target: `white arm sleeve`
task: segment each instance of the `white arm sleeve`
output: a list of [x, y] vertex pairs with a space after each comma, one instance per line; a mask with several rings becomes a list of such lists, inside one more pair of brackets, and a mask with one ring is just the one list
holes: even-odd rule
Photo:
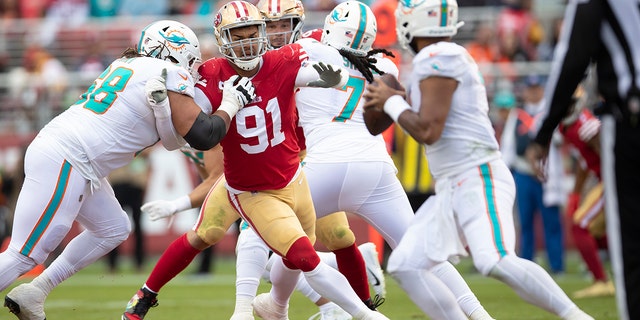
[[151, 107], [154, 113], [156, 125], [156, 129], [163, 145], [168, 150], [174, 150], [184, 146], [186, 142], [177, 132], [172, 122], [169, 99], [166, 99], [158, 105]]

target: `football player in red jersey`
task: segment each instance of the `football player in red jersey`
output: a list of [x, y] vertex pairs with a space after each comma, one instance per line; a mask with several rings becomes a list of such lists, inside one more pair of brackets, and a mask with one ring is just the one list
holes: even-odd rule
[[[341, 274], [321, 262], [312, 245], [315, 240], [315, 213], [304, 174], [301, 170], [298, 156], [299, 150], [295, 136], [296, 118], [293, 96], [297, 86], [342, 87], [349, 78], [345, 70], [307, 61], [307, 56], [301, 45], [288, 45], [278, 50], [267, 51], [268, 42], [264, 22], [256, 7], [245, 1], [232, 1], [221, 7], [214, 21], [216, 40], [225, 59], [210, 59], [199, 68], [201, 78], [197, 85], [196, 101], [204, 110], [211, 110], [221, 101], [221, 82], [235, 75], [251, 77], [256, 90], [256, 98], [237, 113], [223, 142], [224, 170], [228, 192], [227, 196], [237, 211], [254, 229], [276, 254], [285, 258], [275, 260], [288, 268], [280, 268], [295, 278], [302, 272], [309, 283], [317, 292], [335, 302], [356, 319], [388, 319], [381, 314], [370, 310], [362, 303]], [[156, 295], [160, 288], [187, 266], [203, 245], [211, 245], [211, 238], [219, 240], [218, 230], [224, 232], [238, 217], [223, 217], [215, 217], [218, 225], [205, 228], [206, 234], [202, 235], [202, 221], [191, 231], [175, 241], [164, 253], [145, 285], [130, 301], [123, 319], [142, 319], [150, 307], [157, 303]], [[259, 316], [271, 319], [286, 319], [289, 298], [294, 288], [274, 281], [271, 294], [254, 301], [254, 309]], [[207, 210], [207, 202], [216, 197], [216, 186], [206, 201], [203, 213]]]
[[[598, 249], [606, 246], [606, 241], [604, 219], [604, 201], [601, 177], [600, 150], [600, 120], [593, 115], [585, 106], [589, 101], [589, 94], [579, 87], [574, 98], [573, 111], [560, 124], [558, 130], [567, 142], [577, 150], [581, 158], [576, 167], [576, 176], [573, 190], [569, 195], [566, 212], [572, 222], [571, 230], [575, 243], [595, 282], [590, 286], [572, 293], [574, 298], [585, 298], [601, 296], [615, 296], [615, 288], [613, 283], [608, 277], [598, 253]], [[589, 191], [581, 201], [581, 195], [590, 172], [597, 178], [599, 183]]]

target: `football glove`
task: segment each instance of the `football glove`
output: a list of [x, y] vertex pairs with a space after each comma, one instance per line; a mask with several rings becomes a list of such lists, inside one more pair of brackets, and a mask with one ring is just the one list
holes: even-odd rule
[[322, 62], [319, 62], [312, 65], [314, 69], [318, 72], [319, 76], [318, 80], [311, 81], [307, 83], [307, 86], [314, 87], [330, 88], [335, 87], [342, 87], [347, 82], [348, 78], [348, 73], [345, 77], [345, 75], [340, 67], [336, 71], [332, 65], [326, 65]]
[[162, 71], [161, 76], [155, 76], [148, 79], [145, 85], [145, 91], [147, 100], [151, 106], [157, 106], [163, 103], [167, 98], [167, 90], [166, 85], [167, 71], [165, 67]]
[[245, 77], [241, 77], [238, 75], [234, 75], [224, 82], [223, 95], [220, 107], [217, 109], [224, 111], [232, 118], [238, 111], [255, 98], [255, 89], [249, 78]]
[[146, 203], [141, 207], [141, 211], [149, 216], [150, 220], [154, 221], [165, 218], [170, 217], [178, 212], [191, 208], [191, 203], [188, 195], [179, 198], [172, 201], [160, 200], [153, 201]]

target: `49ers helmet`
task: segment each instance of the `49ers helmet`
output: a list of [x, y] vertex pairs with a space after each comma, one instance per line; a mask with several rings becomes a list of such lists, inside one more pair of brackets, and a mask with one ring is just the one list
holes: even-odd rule
[[[265, 53], [268, 48], [268, 39], [266, 35], [266, 31], [265, 24], [259, 11], [253, 4], [245, 1], [231, 1], [223, 6], [216, 15], [214, 21], [214, 27], [216, 39], [220, 51], [223, 56], [232, 61], [234, 65], [244, 70], [251, 70], [258, 66], [261, 56]], [[231, 30], [237, 28], [247, 27], [250, 26], [257, 26], [258, 32], [258, 36], [254, 38], [238, 40], [233, 40], [231, 34]], [[242, 53], [239, 55], [233, 50], [239, 48]]]
[[286, 32], [285, 36], [289, 36], [288, 39], [289, 39], [288, 43], [293, 43], [300, 37], [302, 26], [303, 28], [305, 17], [303, 3], [299, 0], [260, 0], [256, 5], [265, 21], [278, 21], [286, 19], [291, 19], [291, 31]]

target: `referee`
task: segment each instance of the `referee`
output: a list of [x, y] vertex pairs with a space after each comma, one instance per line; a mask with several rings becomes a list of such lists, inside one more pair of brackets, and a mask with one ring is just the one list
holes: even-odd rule
[[604, 113], [602, 117], [602, 172], [605, 189], [607, 228], [609, 245], [616, 284], [619, 319], [640, 319], [640, 88], [640, 0], [569, 0], [565, 13], [563, 30], [557, 45], [551, 72], [546, 89], [547, 115], [533, 144], [526, 150], [530, 160], [540, 164], [546, 157], [553, 131], [567, 113], [574, 90], [582, 79], [590, 62], [595, 62], [597, 69], [598, 90], [605, 101]]

